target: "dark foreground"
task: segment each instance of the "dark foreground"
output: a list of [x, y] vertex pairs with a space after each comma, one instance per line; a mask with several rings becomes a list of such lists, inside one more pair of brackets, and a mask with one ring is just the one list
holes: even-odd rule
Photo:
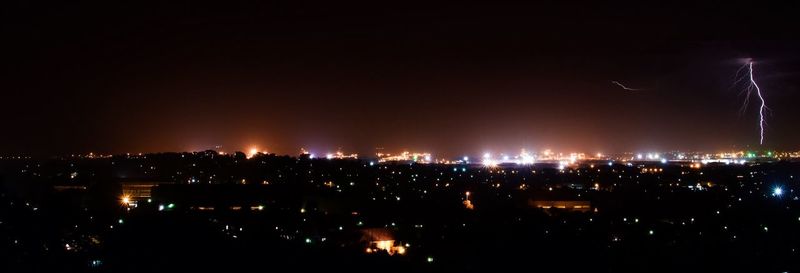
[[[796, 272], [800, 266], [800, 212], [797, 197], [800, 163], [755, 161], [743, 165], [640, 162], [584, 162], [561, 169], [552, 165], [482, 167], [461, 165], [371, 164], [367, 161], [311, 159], [262, 155], [250, 159], [206, 153], [33, 160], [5, 160], [1, 162], [0, 231], [1, 272], [485, 272]], [[133, 185], [155, 185], [147, 198], [132, 190]]]

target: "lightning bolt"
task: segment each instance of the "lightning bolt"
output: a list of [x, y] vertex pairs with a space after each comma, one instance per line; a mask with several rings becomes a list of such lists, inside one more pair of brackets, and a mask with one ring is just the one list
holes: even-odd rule
[[765, 114], [765, 110], [767, 109], [765, 101], [760, 88], [757, 84], [754, 78], [753, 67], [753, 63], [752, 60], [749, 64], [749, 77], [751, 85], [756, 89], [756, 93], [761, 101], [761, 104], [759, 108], [759, 114], [760, 140], [760, 144], [763, 145], [764, 137]]
[[[742, 81], [747, 81], [747, 85], [742, 90], [739, 94], [744, 94], [745, 97], [742, 105], [740, 109], [740, 113], [744, 113], [748, 107], [750, 99], [754, 92], [760, 101], [759, 111], [760, 145], [763, 145], [766, 121], [765, 117], [766, 113], [769, 109], [766, 105], [766, 102], [760, 88], [755, 80], [753, 66], [754, 62], [748, 59], [746, 63], [738, 69], [735, 75], [735, 80], [733, 84], [734, 86], [739, 85]], [[744, 71], [748, 71], [745, 74]]]
[[624, 90], [633, 91], [639, 91], [643, 89], [634, 88], [630, 88], [625, 86], [617, 81], [611, 81], [611, 83], [612, 83], [624, 89]]

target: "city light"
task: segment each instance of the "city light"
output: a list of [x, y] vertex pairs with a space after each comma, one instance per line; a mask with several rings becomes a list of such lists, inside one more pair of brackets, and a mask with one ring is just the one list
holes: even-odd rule
[[414, 152], [404, 151], [400, 154], [378, 153], [376, 155], [378, 158], [378, 162], [404, 162], [427, 163], [432, 163], [433, 159], [432, 154], [425, 152]]
[[333, 159], [358, 159], [358, 154], [352, 153], [354, 154], [346, 154], [341, 151], [338, 151], [334, 153], [327, 153], [326, 155], [326, 159], [330, 160]]
[[405, 246], [401, 244], [396, 244], [396, 241], [390, 238], [384, 239], [371, 241], [365, 251], [369, 254], [383, 252], [388, 254], [392, 256], [396, 254], [403, 255], [407, 252], [407, 248], [411, 245], [407, 244]]
[[781, 196], [783, 193], [783, 189], [780, 187], [778, 186], [773, 189], [773, 196]]
[[468, 191], [466, 192], [465, 193], [465, 200], [462, 202], [466, 209], [471, 210], [475, 209], [474, 208], [474, 206], [469, 198], [470, 198], [471, 193]]
[[494, 160], [490, 158], [485, 158], [483, 161], [483, 165], [487, 167], [495, 167], [497, 166], [497, 162]]
[[522, 149], [519, 156], [520, 159], [518, 163], [520, 164], [527, 165], [534, 164], [535, 159], [533, 155], [529, 154], [525, 149]]
[[253, 157], [259, 153], [257, 152], [259, 152], [257, 147], [251, 147], [248, 151], [247, 157], [248, 159]]

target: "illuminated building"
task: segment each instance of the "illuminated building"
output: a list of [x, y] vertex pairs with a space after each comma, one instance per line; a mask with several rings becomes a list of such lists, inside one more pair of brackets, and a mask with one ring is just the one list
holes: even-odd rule
[[160, 182], [142, 181], [138, 181], [136, 182], [125, 182], [121, 183], [122, 188], [122, 192], [120, 200], [123, 204], [128, 205], [135, 207], [139, 201], [148, 199], [152, 198], [152, 189], [157, 186], [164, 183]]
[[362, 230], [362, 240], [367, 242], [367, 247], [365, 252], [370, 254], [383, 252], [392, 255], [398, 254], [399, 255], [403, 255], [406, 253], [408, 245], [403, 245], [397, 242], [389, 230], [381, 228], [370, 228]]

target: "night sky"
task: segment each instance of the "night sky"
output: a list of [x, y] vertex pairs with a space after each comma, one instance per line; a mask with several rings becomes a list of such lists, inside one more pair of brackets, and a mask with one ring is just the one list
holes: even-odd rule
[[[337, 150], [372, 154], [378, 146], [390, 152], [407, 149], [447, 156], [551, 148], [558, 151], [613, 152], [683, 149], [712, 151], [758, 147], [757, 97], [744, 114], [738, 112], [744, 98], [731, 83], [744, 58], [754, 58], [757, 78], [771, 110], [764, 149], [800, 149], [800, 41], [796, 27], [800, 6], [760, 6], [762, 1], [743, 2], [715, 1], [707, 4], [666, 2], [623, 4], [593, 3], [485, 3], [421, 4], [376, 2], [351, 4], [283, 3], [264, 1], [242, 4], [199, 5], [196, 1], [172, 1], [168, 4], [137, 1], [72, 2], [4, 1], [0, 10], [3, 43], [0, 82], [2, 92], [0, 154], [47, 155], [90, 152], [109, 153], [206, 150], [219, 145], [226, 151], [243, 150], [253, 145], [278, 154], [297, 154], [301, 146], [319, 154]], [[613, 84], [613, 80], [642, 91], [627, 91]]]

